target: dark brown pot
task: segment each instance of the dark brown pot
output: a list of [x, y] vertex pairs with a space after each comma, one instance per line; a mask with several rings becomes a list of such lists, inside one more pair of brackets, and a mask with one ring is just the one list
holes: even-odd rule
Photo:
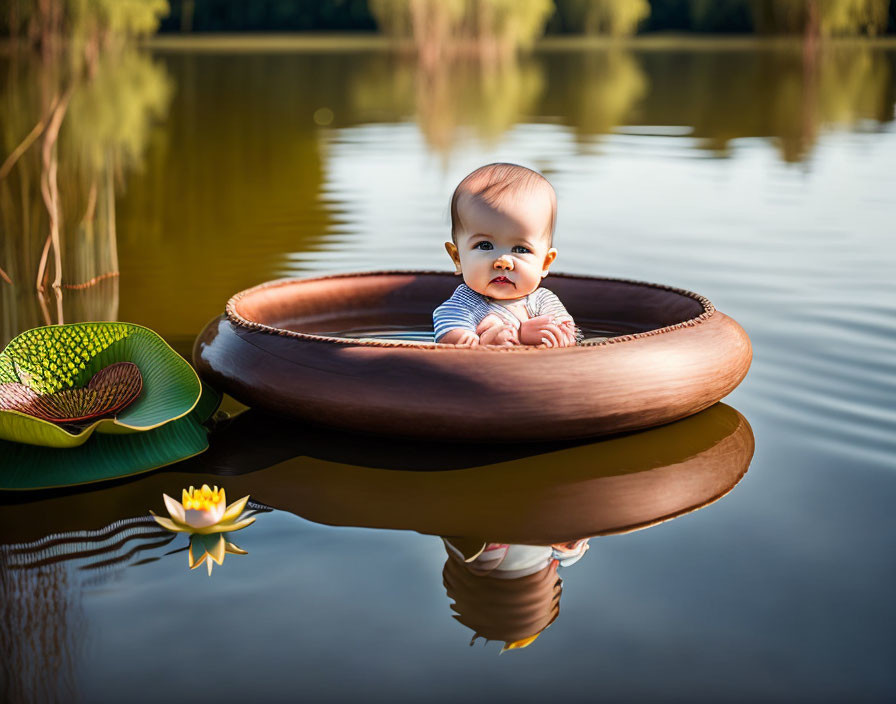
[[210, 322], [194, 345], [194, 362], [202, 378], [248, 405], [326, 425], [365, 432], [414, 437], [481, 441], [550, 440], [588, 437], [655, 426], [696, 413], [729, 394], [746, 375], [753, 354], [744, 329], [698, 294], [653, 284], [552, 274], [548, 283], [580, 325], [629, 333], [564, 349], [525, 347], [499, 348], [461, 348], [450, 345], [346, 339], [326, 332], [387, 325], [431, 325], [432, 310], [450, 295], [460, 280], [450, 274], [425, 272], [385, 272], [270, 282], [237, 294], [227, 304], [226, 314]]

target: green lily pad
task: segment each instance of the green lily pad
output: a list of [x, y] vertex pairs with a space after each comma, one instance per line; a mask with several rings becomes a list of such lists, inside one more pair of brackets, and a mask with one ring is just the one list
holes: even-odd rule
[[36, 490], [83, 484], [124, 477], [148, 471], [174, 463], [202, 453], [208, 448], [207, 430], [202, 424], [212, 415], [220, 402], [220, 395], [203, 383], [201, 400], [187, 416], [146, 432], [126, 435], [96, 434], [80, 446], [73, 448], [57, 448], [43, 447], [0, 440], [0, 490]]
[[116, 434], [148, 431], [187, 415], [199, 401], [201, 390], [199, 379], [192, 367], [155, 332], [138, 324], [113, 322], [91, 322], [35, 328], [24, 332], [11, 340], [0, 356], [0, 384], [18, 382], [43, 395], [83, 386], [99, 371], [116, 362], [134, 362], [143, 378], [143, 390], [139, 397], [114, 417], [99, 419], [74, 430], [13, 410], [0, 410], [0, 439], [49, 447], [68, 448], [81, 446], [94, 432]]

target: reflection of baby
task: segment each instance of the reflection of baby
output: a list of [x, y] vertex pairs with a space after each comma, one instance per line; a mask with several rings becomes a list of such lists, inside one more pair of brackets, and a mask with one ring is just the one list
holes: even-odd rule
[[455, 618], [475, 632], [471, 644], [479, 637], [505, 641], [501, 652], [527, 647], [557, 618], [563, 581], [556, 575], [558, 566], [568, 566], [579, 560], [588, 548], [588, 539], [547, 546], [533, 546], [500, 544], [468, 539], [443, 538], [449, 557], [443, 569], [443, 579], [449, 598], [454, 599]]
[[575, 323], [555, 294], [539, 286], [557, 255], [557, 250], [551, 246], [556, 215], [556, 197], [553, 189], [546, 179], [536, 172], [518, 165], [499, 163], [482, 166], [463, 179], [454, 192], [451, 203], [452, 241], [444, 244], [464, 282], [433, 314], [436, 342], [463, 345], [545, 345], [551, 347], [564, 347], [576, 344]]

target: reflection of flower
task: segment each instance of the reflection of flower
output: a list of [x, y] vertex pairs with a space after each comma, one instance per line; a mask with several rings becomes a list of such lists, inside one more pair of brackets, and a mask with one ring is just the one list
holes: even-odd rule
[[205, 563], [207, 567], [208, 575], [212, 574], [213, 562], [222, 565], [226, 553], [244, 555], [248, 553], [226, 539], [222, 533], [191, 535], [188, 554], [189, 568], [194, 569]]
[[225, 538], [226, 533], [242, 529], [255, 521], [254, 516], [240, 517], [249, 499], [247, 495], [227, 507], [225, 491], [217, 487], [211, 488], [207, 484], [198, 489], [192, 487], [182, 492], [182, 502], [178, 502], [166, 494], [162, 495], [170, 518], [161, 517], [150, 511], [157, 523], [169, 531], [191, 533], [188, 557], [190, 569], [194, 569], [205, 562], [210, 576], [212, 571], [213, 563], [222, 564], [225, 554], [248, 554]]

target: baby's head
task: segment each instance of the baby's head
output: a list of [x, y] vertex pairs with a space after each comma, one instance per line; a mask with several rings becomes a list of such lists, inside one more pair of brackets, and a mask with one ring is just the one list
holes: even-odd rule
[[455, 190], [451, 202], [452, 241], [444, 244], [456, 267], [456, 273], [463, 275], [465, 284], [478, 293], [497, 299], [512, 299], [522, 297], [536, 290], [558, 253], [551, 245], [556, 217], [556, 198], [553, 188], [545, 178], [531, 169], [509, 163], [496, 163], [481, 167], [464, 178]]

